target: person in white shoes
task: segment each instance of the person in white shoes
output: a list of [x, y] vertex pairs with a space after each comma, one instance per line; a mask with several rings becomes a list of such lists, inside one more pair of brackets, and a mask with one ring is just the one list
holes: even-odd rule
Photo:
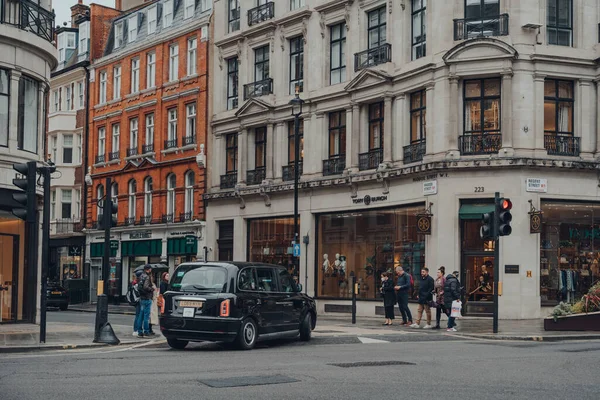
[[422, 328], [427, 329], [431, 329], [434, 327], [431, 325], [432, 319], [431, 311], [429, 303], [433, 300], [433, 294], [435, 283], [433, 278], [429, 274], [428, 268], [424, 267], [421, 271], [421, 277], [419, 287], [419, 291], [417, 299], [418, 303], [417, 317], [415, 323], [410, 328], [420, 328], [420, 324], [423, 312], [425, 309], [427, 320], [427, 324]]

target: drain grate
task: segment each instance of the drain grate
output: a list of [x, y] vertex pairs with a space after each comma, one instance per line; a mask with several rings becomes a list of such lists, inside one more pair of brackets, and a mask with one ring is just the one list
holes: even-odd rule
[[282, 375], [273, 375], [269, 376], [248, 376], [224, 378], [212, 379], [199, 380], [202, 384], [215, 388], [225, 388], [238, 387], [253, 386], [266, 385], [301, 382], [299, 380]]
[[363, 367], [380, 366], [385, 366], [408, 365], [417, 365], [413, 363], [401, 361], [397, 361], [393, 360], [391, 361], [366, 361], [362, 362], [340, 363], [333, 363], [329, 365], [335, 366], [343, 368]]

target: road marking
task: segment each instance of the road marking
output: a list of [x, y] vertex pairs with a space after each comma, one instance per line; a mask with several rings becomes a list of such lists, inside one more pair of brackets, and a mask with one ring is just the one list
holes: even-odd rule
[[367, 344], [386, 343], [391, 343], [388, 341], [382, 340], [369, 338], [363, 337], [358, 337], [358, 338], [363, 344]]

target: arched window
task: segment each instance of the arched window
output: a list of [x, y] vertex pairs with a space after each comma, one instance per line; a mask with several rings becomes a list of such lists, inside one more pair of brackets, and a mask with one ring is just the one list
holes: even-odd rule
[[150, 222], [152, 215], [152, 200], [153, 182], [151, 177], [146, 177], [144, 181], [144, 214], [145, 222], [148, 223]]
[[173, 221], [175, 216], [176, 208], [175, 190], [176, 186], [176, 174], [169, 174], [167, 177], [167, 211], [166, 209], [167, 219], [171, 218], [170, 221]]
[[128, 216], [132, 224], [135, 220], [136, 214], [136, 200], [137, 184], [135, 180], [131, 178], [128, 185]]
[[[118, 203], [118, 185], [117, 183], [113, 183], [111, 186], [111, 190], [110, 195], [112, 202], [116, 204]], [[118, 217], [118, 212], [116, 216]]]
[[193, 216], [194, 204], [194, 195], [195, 175], [193, 171], [188, 171], [185, 175], [185, 217], [184, 215], [185, 220], [191, 220]]
[[[103, 198], [105, 194], [104, 188], [105, 187], [101, 184], [97, 186], [97, 201]], [[97, 208], [97, 217], [99, 217], [101, 213], [102, 209], [99, 205]]]

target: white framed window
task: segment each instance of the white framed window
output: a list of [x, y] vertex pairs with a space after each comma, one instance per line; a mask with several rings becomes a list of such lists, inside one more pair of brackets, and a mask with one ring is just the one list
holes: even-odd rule
[[188, 41], [187, 74], [188, 76], [195, 75], [197, 71], [197, 38], [189, 38]]
[[73, 32], [64, 32], [60, 34], [59, 33], [58, 38], [58, 45], [57, 45], [59, 56], [59, 62], [61, 63], [66, 61], [67, 54], [67, 50], [75, 49], [76, 41], [76, 34]]
[[184, 19], [186, 19], [190, 18], [194, 16], [195, 6], [195, 0], [185, 0], [184, 15]]
[[73, 105], [72, 98], [72, 88], [70, 85], [65, 87], [65, 95], [66, 93], [65, 99], [66, 111], [68, 111], [72, 110], [72, 103]]
[[123, 22], [118, 22], [120, 23], [115, 24], [114, 43], [114, 48], [116, 49], [122, 46], [123, 44], [124, 33], [123, 31], [124, 25], [123, 27]]
[[176, 210], [175, 188], [176, 188], [176, 174], [170, 174], [167, 178], [167, 207], [166, 214], [171, 216], [174, 218]]
[[149, 34], [155, 33], [157, 28], [157, 7], [155, 6], [148, 9], [147, 19], [148, 19], [147, 25], [148, 33]]
[[153, 198], [152, 194], [153, 190], [153, 182], [151, 177], [146, 177], [144, 181], [144, 217], [151, 217], [152, 213], [153, 204], [152, 203]]
[[[104, 196], [105, 195], [104, 186], [101, 184], [97, 186], [97, 192], [96, 196], [97, 196], [96, 200], [101, 200]], [[99, 217], [101, 213], [102, 209], [102, 208], [98, 206], [97, 209], [97, 217]]]
[[80, 219], [81, 213], [81, 194], [79, 189], [75, 189], [74, 192], [75, 207], [73, 211], [73, 219], [77, 221], [81, 220]]
[[74, 142], [73, 135], [71, 134], [66, 134], [64, 135], [63, 135], [62, 158], [62, 163], [65, 164], [72, 164], [73, 162], [73, 148]]
[[99, 73], [99, 103], [101, 104], [106, 103], [107, 83], [107, 71], [103, 71]]
[[87, 21], [82, 23], [79, 26], [79, 37], [78, 54], [84, 54], [88, 52], [89, 30], [90, 23], [91, 22]]
[[136, 200], [137, 184], [134, 178], [129, 181], [128, 188], [128, 217], [131, 219], [135, 219], [136, 215]]
[[98, 156], [103, 156], [105, 155], [106, 145], [106, 129], [105, 127], [101, 127], [98, 131]]
[[113, 99], [119, 99], [121, 96], [121, 68], [122, 67], [118, 66], [113, 68]]
[[178, 79], [178, 45], [173, 45], [169, 47], [169, 81], [174, 81]]
[[163, 27], [170, 27], [173, 21], [174, 4], [173, 0], [166, 0], [163, 5]]
[[196, 103], [186, 105], [186, 138], [194, 138], [196, 135]]
[[138, 18], [137, 14], [134, 16], [129, 18], [128, 21], [128, 42], [130, 43], [136, 40], [137, 39], [138, 25]]
[[70, 189], [61, 189], [61, 218], [66, 219], [71, 219], [72, 217], [72, 190]]
[[78, 82], [78, 88], [79, 104], [79, 108], [83, 108], [85, 105], [84, 94], [84, 85], [83, 81], [79, 81], [81, 82]]
[[204, 12], [208, 10], [212, 9], [212, 0], [200, 0], [199, 5], [200, 3], [200, 8], [201, 12]]
[[156, 63], [156, 54], [154, 53], [148, 53], [147, 56], [147, 72], [146, 76], [147, 80], [146, 84], [146, 88], [150, 88], [155, 87]]
[[138, 145], [138, 118], [134, 118], [130, 120], [130, 144], [129, 148], [132, 149], [136, 149], [137, 151]]
[[118, 204], [118, 185], [116, 182], [111, 185], [110, 197], [112, 202], [116, 204]]
[[51, 220], [55, 220], [56, 218], [56, 190], [52, 190], [51, 193], [51, 201], [50, 218]]
[[55, 163], [57, 163], [57, 136], [52, 136], [51, 139], [51, 160]]
[[149, 146], [154, 144], [154, 114], [152, 113], [146, 115], [145, 134], [145, 144]]
[[177, 138], [177, 108], [173, 108], [168, 110], [168, 139], [169, 141], [176, 140]]
[[140, 75], [140, 62], [139, 58], [137, 59], [133, 59], [131, 63], [131, 93], [135, 93], [139, 91]]
[[60, 95], [59, 90], [54, 90], [53, 93], [53, 111], [56, 112], [60, 111]]
[[112, 125], [112, 153], [115, 153], [119, 151], [120, 143], [120, 126], [119, 124], [116, 124]]
[[80, 135], [75, 135], [76, 147], [74, 157], [74, 163], [79, 164], [81, 164], [82, 146], [82, 139]]
[[185, 208], [184, 212], [186, 213], [185, 217], [191, 219], [193, 215], [194, 205], [194, 195], [195, 175], [193, 171], [188, 171], [185, 175], [185, 202], [184, 206]]
[[295, 10], [300, 8], [304, 6], [305, 4], [304, 0], [290, 0], [290, 10]]

